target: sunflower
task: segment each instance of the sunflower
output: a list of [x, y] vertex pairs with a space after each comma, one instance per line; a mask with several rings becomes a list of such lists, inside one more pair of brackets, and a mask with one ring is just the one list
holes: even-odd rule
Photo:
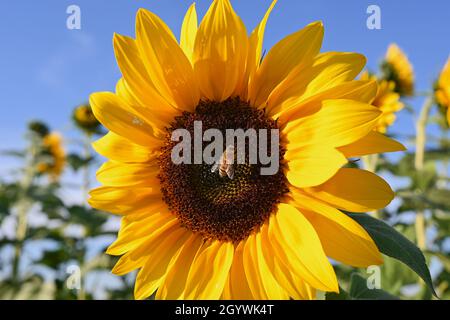
[[450, 59], [449, 57], [446, 63], [440, 74], [436, 87], [435, 98], [441, 110], [447, 110], [446, 115], [448, 124], [450, 124]]
[[382, 71], [383, 71], [385, 80], [393, 81], [395, 84], [395, 91], [402, 95], [407, 96], [412, 96], [414, 89], [414, 73], [413, 68], [408, 58], [402, 50], [395, 44], [391, 44], [386, 52], [385, 59], [382, 65]]
[[49, 175], [50, 178], [55, 181], [59, 178], [64, 168], [65, 162], [66, 161], [64, 149], [62, 145], [62, 138], [60, 134], [56, 132], [52, 132], [44, 136], [42, 140], [42, 149], [41, 156], [45, 156], [45, 161], [40, 162], [37, 167], [39, 173]]
[[82, 130], [89, 134], [96, 133], [99, 131], [100, 124], [93, 114], [91, 106], [87, 104], [78, 106], [74, 109], [73, 113], [72, 118], [76, 126]]
[[[152, 12], [141, 9], [137, 13], [136, 38], [114, 34], [115, 55], [123, 77], [118, 82], [115, 93], [103, 92], [91, 94], [90, 101], [95, 116], [110, 132], [93, 144], [96, 151], [109, 159], [97, 172], [97, 179], [103, 186], [91, 190], [89, 202], [93, 207], [122, 216], [118, 239], [106, 250], [109, 255], [121, 256], [112, 272], [120, 276], [138, 269], [134, 292], [135, 298], [144, 299], [155, 293], [156, 299], [314, 299], [317, 290], [338, 292], [339, 288], [336, 276], [328, 257], [340, 262], [359, 267], [382, 263], [382, 256], [370, 236], [361, 226], [340, 210], [362, 212], [383, 208], [392, 200], [394, 194], [389, 185], [375, 174], [359, 169], [345, 168], [349, 158], [375, 153], [404, 150], [402, 145], [373, 130], [377, 125], [382, 111], [370, 104], [377, 92], [376, 80], [355, 80], [365, 65], [365, 58], [361, 54], [334, 52], [319, 53], [323, 36], [322, 22], [315, 22], [281, 40], [262, 59], [262, 46], [266, 22], [274, 6], [274, 1], [260, 23], [249, 36], [243, 23], [227, 0], [215, 0], [198, 27], [194, 4], [189, 8], [183, 22], [179, 44], [165, 23]], [[274, 175], [255, 174], [263, 164], [237, 164], [233, 178], [222, 177], [207, 164], [174, 164], [170, 157], [173, 144], [171, 133], [178, 128], [193, 132], [193, 123], [201, 119], [204, 129], [266, 128], [280, 130], [280, 170]]]
[[371, 75], [367, 72], [364, 72], [361, 76], [362, 80], [373, 79], [378, 81], [378, 90], [374, 100], [370, 103], [374, 106], [378, 107], [382, 114], [375, 129], [379, 132], [386, 133], [388, 127], [393, 124], [396, 118], [395, 113], [403, 109], [404, 105], [400, 100], [400, 95], [394, 91], [395, 87], [395, 83], [393, 81], [383, 80], [384, 79], [378, 80], [375, 75]]

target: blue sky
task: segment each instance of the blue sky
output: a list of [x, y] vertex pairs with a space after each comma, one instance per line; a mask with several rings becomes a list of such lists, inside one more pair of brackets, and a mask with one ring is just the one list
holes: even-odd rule
[[[186, 0], [138, 0], [97, 0], [45, 1], [18, 0], [0, 2], [0, 34], [2, 41], [0, 53], [0, 65], [2, 73], [0, 79], [0, 100], [2, 112], [0, 130], [1, 140], [0, 149], [23, 145], [22, 138], [26, 122], [31, 119], [44, 118], [53, 128], [61, 131], [69, 137], [75, 134], [70, 125], [70, 113], [74, 106], [87, 100], [90, 93], [97, 91], [112, 90], [120, 75], [113, 56], [112, 37], [114, 32], [134, 36], [134, 20], [138, 7], [144, 7], [158, 14], [178, 35], [184, 13], [192, 1]], [[414, 65], [417, 77], [417, 86], [420, 91], [428, 89], [450, 53], [450, 47], [448, 22], [450, 18], [450, 2], [445, 0], [423, 1], [409, 1], [353, 0], [341, 1], [321, 0], [311, 1], [279, 0], [268, 22], [264, 47], [269, 48], [283, 37], [316, 20], [323, 20], [325, 28], [323, 51], [351, 51], [363, 53], [368, 59], [368, 68], [375, 70], [389, 43], [396, 42], [406, 51]], [[272, 0], [232, 0], [232, 4], [247, 26], [249, 31], [255, 27]], [[81, 9], [82, 30], [67, 30], [66, 25], [66, 7], [76, 3]], [[366, 28], [367, 6], [375, 3], [381, 7], [382, 30], [370, 30]], [[412, 119], [403, 112], [393, 131], [412, 133]], [[198, 15], [203, 16], [211, 0], [198, 0], [197, 5]], [[421, 102], [420, 98], [411, 102], [417, 108]], [[0, 170], [5, 164], [7, 160], [0, 160]]]

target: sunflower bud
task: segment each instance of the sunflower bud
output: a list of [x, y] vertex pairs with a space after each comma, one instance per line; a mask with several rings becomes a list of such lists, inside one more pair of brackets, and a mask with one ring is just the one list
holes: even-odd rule
[[100, 132], [100, 124], [93, 114], [91, 106], [87, 104], [83, 104], [75, 108], [72, 115], [72, 118], [76, 126], [80, 129], [89, 134], [98, 133]]
[[49, 134], [49, 130], [48, 126], [44, 123], [40, 121], [31, 121], [28, 125], [28, 129], [33, 133], [37, 134], [42, 138]]
[[391, 44], [388, 49], [384, 60], [381, 65], [381, 70], [384, 80], [391, 81], [395, 83], [394, 90], [402, 96], [411, 96], [414, 91], [414, 73], [413, 68], [408, 58], [402, 50], [395, 44]]

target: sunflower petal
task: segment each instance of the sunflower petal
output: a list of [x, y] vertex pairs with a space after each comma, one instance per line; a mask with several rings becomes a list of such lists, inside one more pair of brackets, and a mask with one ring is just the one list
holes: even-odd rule
[[377, 82], [374, 80], [352, 80], [354, 81], [345, 82], [327, 90], [321, 92], [295, 104], [288, 100], [284, 102], [280, 109], [280, 112], [274, 115], [275, 118], [279, 118], [279, 122], [281, 125], [289, 123], [289, 121], [294, 121], [302, 117], [305, 117], [319, 111], [324, 100], [337, 99], [355, 100], [360, 102], [369, 103], [373, 100], [377, 93]]
[[163, 283], [169, 263], [173, 256], [177, 254], [180, 249], [187, 239], [190, 234], [184, 228], [179, 228], [152, 248], [153, 249], [150, 258], [145, 263], [139, 272], [136, 279], [134, 294], [135, 298], [139, 300], [147, 298], [156, 291], [159, 286]]
[[245, 26], [239, 17], [237, 16], [228, 0], [215, 0], [210, 7], [202, 21], [198, 30], [194, 48], [194, 68], [202, 94], [207, 99], [218, 101], [222, 101], [231, 96], [241, 82], [245, 72], [245, 68], [247, 53], [248, 39]]
[[298, 148], [293, 151], [288, 150], [284, 158], [289, 161], [288, 163], [288, 168], [286, 176], [290, 183], [298, 187], [302, 187], [315, 186], [323, 183], [333, 176], [341, 167], [347, 163], [347, 160], [345, 156], [334, 148], [333, 147], [317, 145], [310, 145]]
[[250, 289], [246, 275], [244, 269], [243, 258], [244, 260], [244, 253], [243, 251], [245, 242], [240, 242], [237, 246], [234, 255], [232, 264], [228, 278], [227, 284], [224, 289], [223, 298], [229, 300], [233, 299], [242, 300], [250, 300], [255, 299]]
[[258, 268], [257, 259], [257, 252], [256, 248], [255, 235], [253, 234], [246, 239], [243, 249], [243, 264], [246, 278], [251, 292], [254, 299], [259, 300], [267, 300], [268, 297], [263, 285], [262, 277], [266, 275], [261, 275]]
[[337, 149], [344, 154], [347, 158], [360, 156], [378, 153], [391, 152], [401, 151], [405, 151], [406, 149], [404, 145], [382, 134], [375, 131], [371, 131], [368, 135], [361, 139], [349, 145], [343, 146]]
[[244, 78], [244, 82], [242, 88], [238, 89], [238, 93], [244, 100], [247, 97], [248, 83], [252, 81], [253, 77], [261, 62], [262, 56], [262, 51], [264, 35], [267, 21], [273, 9], [277, 2], [277, 0], [273, 0], [270, 6], [266, 12], [263, 18], [256, 28], [252, 32], [249, 38], [249, 44], [247, 60], [246, 70], [246, 74]]
[[178, 255], [174, 257], [169, 266], [164, 282], [158, 290], [156, 295], [156, 299], [167, 299], [172, 300], [179, 299], [183, 299], [184, 295], [184, 291], [186, 284], [189, 271], [194, 259], [198, 253], [202, 246], [202, 238], [197, 235], [191, 235], [187, 241], [183, 245]]
[[154, 130], [151, 126], [143, 121], [139, 116], [124, 100], [110, 92], [99, 92], [90, 95], [90, 102], [94, 115], [105, 127], [117, 134], [135, 142], [143, 146], [149, 146], [160, 145], [161, 141], [152, 134]]
[[297, 120], [286, 126], [285, 130], [289, 142], [290, 148], [308, 144], [313, 144], [330, 145], [336, 147], [347, 145], [362, 138], [368, 134], [376, 125], [381, 113], [378, 108], [357, 101], [344, 99], [337, 99], [335, 100], [325, 100], [320, 110], [312, 115]]
[[159, 188], [149, 187], [119, 187], [101, 186], [90, 191], [89, 196], [88, 203], [94, 208], [117, 214], [129, 214], [134, 212], [146, 205], [148, 205], [155, 201], [161, 201], [161, 194]]
[[298, 208], [314, 227], [320, 239], [326, 255], [342, 263], [356, 267], [367, 267], [371, 265], [379, 265], [383, 263], [382, 256], [374, 242], [367, 232], [357, 222], [338, 210], [320, 201], [316, 200], [301, 193], [293, 191], [293, 197], [294, 205]]
[[159, 172], [159, 167], [157, 164], [153, 165], [135, 163], [133, 164], [125, 164], [118, 162], [108, 161], [103, 164], [97, 172], [96, 177], [99, 182], [106, 186], [130, 187], [134, 186], [145, 187], [151, 187], [159, 184], [159, 180], [157, 176]]
[[256, 254], [255, 256], [257, 260], [253, 262], [258, 265], [257, 266], [262, 283], [263, 289], [264, 289], [269, 300], [285, 300], [289, 298], [286, 292], [280, 285], [274, 277], [268, 265], [264, 256], [264, 251], [266, 248], [262, 246], [262, 241], [261, 232], [257, 232], [254, 237]]
[[361, 71], [366, 63], [366, 59], [363, 55], [355, 53], [335, 52], [327, 52], [317, 56], [312, 64], [302, 69], [297, 69], [290, 73], [286, 79], [273, 91], [268, 99], [268, 106], [269, 114], [273, 115], [283, 109], [287, 109], [297, 105], [308, 98], [346, 82], [353, 80]]
[[[203, 246], [202, 250], [196, 257], [191, 267], [186, 284], [185, 293], [185, 299], [192, 299], [201, 300], [210, 299], [214, 300], [220, 297], [224, 288], [233, 259], [234, 245], [228, 242], [215, 241]], [[208, 269], [208, 273], [204, 271]]]
[[144, 9], [139, 9], [137, 16], [136, 25], [137, 45], [144, 62], [145, 67], [154, 86], [161, 95], [174, 106], [181, 110], [191, 111], [197, 106], [199, 99], [199, 91], [191, 64], [169, 29], [161, 19], [154, 14]]
[[133, 250], [149, 239], [150, 237], [154, 237], [164, 230], [176, 224], [176, 217], [167, 212], [154, 212], [156, 213], [149, 212], [147, 218], [137, 221], [127, 221], [126, 219], [122, 219], [121, 228], [119, 232], [118, 237], [107, 249], [106, 253], [112, 255], [120, 255]]
[[315, 289], [304, 282], [298, 275], [293, 272], [280, 260], [276, 256], [273, 248], [270, 242], [268, 233], [269, 227], [267, 222], [262, 227], [260, 232], [261, 236], [262, 244], [264, 248], [264, 256], [271, 273], [277, 281], [293, 299], [304, 300], [311, 300], [315, 298]]
[[195, 40], [198, 28], [197, 14], [195, 7], [195, 3], [193, 3], [187, 11], [183, 21], [181, 30], [180, 39], [180, 46], [184, 52], [187, 57], [192, 63]]
[[157, 113], [160, 117], [167, 113], [169, 115], [174, 114], [175, 110], [168, 101], [162, 97], [153, 84], [145, 68], [142, 57], [140, 54], [135, 40], [129, 37], [117, 34], [114, 34], [113, 42], [116, 59], [123, 76], [123, 81], [119, 81], [116, 89], [119, 95], [127, 100], [131, 104], [143, 106], [150, 109], [153, 113]]
[[277, 213], [270, 218], [269, 225], [269, 240], [273, 244], [275, 253], [279, 259], [283, 261], [289, 268], [313, 287], [323, 291], [339, 291], [338, 283], [333, 268], [327, 258], [322, 247], [319, 237], [312, 226], [308, 221], [297, 209], [290, 205], [286, 204], [280, 204]]
[[249, 92], [249, 99], [252, 105], [260, 107], [264, 106], [270, 94], [288, 75], [293, 70], [301, 67], [311, 61], [320, 49], [323, 37], [323, 26], [321, 22], [316, 22], [307, 26], [303, 29], [295, 33], [290, 35], [279, 42], [271, 49], [263, 60], [261, 65], [256, 72], [252, 82], [250, 83]]
[[129, 140], [118, 135], [111, 131], [103, 137], [92, 143], [94, 150], [103, 156], [109, 159], [125, 163], [133, 162], [137, 162], [141, 163], [154, 161], [157, 157], [156, 148], [141, 146], [132, 142]]
[[375, 174], [365, 170], [350, 168], [341, 168], [333, 177], [323, 184], [312, 188], [304, 189], [310, 194], [316, 198], [324, 201], [342, 210], [353, 212], [365, 212], [380, 209], [385, 207], [393, 200], [394, 193], [388, 184], [381, 178]]

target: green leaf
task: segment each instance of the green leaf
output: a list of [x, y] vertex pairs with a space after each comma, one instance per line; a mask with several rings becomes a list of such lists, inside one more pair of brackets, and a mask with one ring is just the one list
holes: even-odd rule
[[350, 300], [351, 298], [347, 292], [340, 287], [339, 288], [339, 293], [331, 292], [327, 292], [325, 295], [325, 300]]
[[75, 172], [79, 170], [81, 168], [91, 163], [94, 159], [93, 157], [88, 157], [86, 158], [80, 157], [78, 154], [72, 153], [67, 156], [67, 160], [69, 164]]
[[364, 299], [377, 300], [399, 300], [399, 298], [392, 295], [383, 290], [379, 289], [369, 289], [367, 285], [367, 280], [358, 274], [354, 273], [351, 277], [349, 291], [349, 295], [352, 300], [360, 300]]
[[374, 241], [381, 252], [404, 263], [418, 274], [424, 281], [435, 296], [437, 296], [433, 286], [432, 279], [423, 254], [414, 244], [386, 223], [380, 220], [373, 218], [366, 214], [351, 214], [347, 214], [356, 221], [367, 231]]
[[4, 151], [0, 151], [0, 154], [6, 156], [13, 157], [24, 158], [26, 153], [24, 151], [12, 150], [6, 150]]

